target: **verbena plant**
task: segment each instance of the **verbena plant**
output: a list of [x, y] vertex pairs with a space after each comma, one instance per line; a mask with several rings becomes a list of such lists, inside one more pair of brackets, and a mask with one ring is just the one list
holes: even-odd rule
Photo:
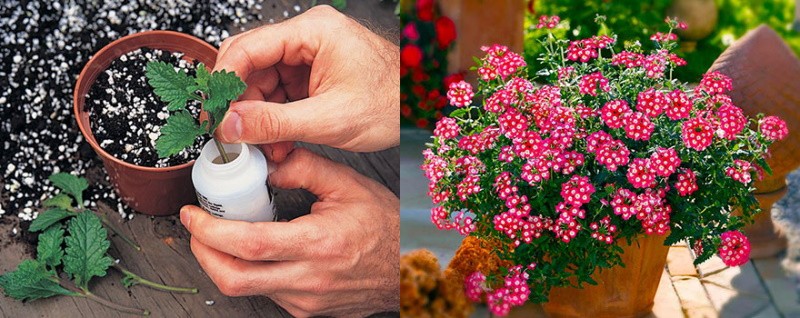
[[[479, 83], [476, 90], [464, 81], [450, 85], [447, 98], [459, 109], [437, 123], [433, 139], [424, 152], [423, 170], [430, 181], [429, 193], [436, 207], [431, 210], [431, 221], [440, 229], [456, 229], [459, 233], [494, 242], [494, 253], [511, 264], [491, 273], [469, 273], [464, 286], [468, 297], [475, 302], [485, 298], [493, 314], [505, 315], [511, 307], [530, 301], [545, 302], [552, 287], [596, 282], [590, 276], [598, 269], [621, 265], [622, 244], [631, 243], [643, 235], [664, 237], [666, 246], [686, 239], [697, 255], [695, 263], [703, 262], [716, 253], [731, 267], [747, 262], [750, 249], [748, 240], [739, 230], [760, 210], [752, 192], [754, 179], [770, 169], [764, 159], [770, 144], [788, 135], [786, 125], [780, 118], [759, 116], [749, 120], [725, 93], [733, 88], [731, 80], [721, 73], [707, 73], [694, 89], [672, 77], [674, 68], [686, 63], [671, 52], [676, 46], [673, 30], [684, 25], [668, 18], [669, 31], [652, 35], [656, 49], [647, 52], [634, 43], [623, 48], [616, 46], [615, 34], [570, 41], [557, 38], [550, 29], [561, 27], [558, 17], [543, 17], [537, 27], [548, 30], [540, 43], [546, 52], [539, 57], [545, 68], [530, 73], [522, 56], [498, 45], [482, 48], [486, 55], [478, 61]], [[531, 73], [536, 74], [542, 86], [532, 84]], [[472, 103], [475, 92], [483, 97], [479, 103]]]
[[[223, 70], [210, 73], [203, 63], [198, 64], [194, 77], [189, 76], [185, 71], [176, 69], [173, 65], [160, 61], [152, 61], [147, 64], [146, 75], [148, 82], [162, 101], [168, 103], [167, 107], [171, 114], [168, 118], [166, 124], [161, 129], [161, 134], [156, 141], [156, 150], [160, 158], [169, 157], [192, 145], [197, 137], [204, 134], [212, 136], [228, 109], [230, 102], [235, 100], [246, 90], [246, 84], [234, 73]], [[202, 109], [207, 113], [208, 117], [200, 123], [185, 108], [188, 100], [195, 100], [202, 103]], [[220, 142], [214, 139], [215, 144], [224, 163], [228, 163], [229, 159]]]

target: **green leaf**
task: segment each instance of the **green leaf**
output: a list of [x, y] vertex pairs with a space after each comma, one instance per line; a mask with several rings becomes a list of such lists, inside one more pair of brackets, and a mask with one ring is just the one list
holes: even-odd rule
[[16, 270], [0, 276], [0, 287], [2, 287], [6, 296], [22, 301], [46, 298], [58, 295], [78, 295], [70, 291], [59, 285], [58, 281], [54, 271], [49, 271], [41, 264], [35, 260], [26, 260], [18, 265]]
[[64, 230], [59, 226], [51, 226], [41, 234], [40, 233], [37, 249], [37, 260], [50, 267], [53, 268], [61, 264], [64, 253], [62, 246], [64, 239]]
[[204, 102], [203, 109], [208, 112], [211, 119], [212, 124], [208, 133], [213, 133], [217, 126], [228, 109], [230, 102], [236, 100], [245, 90], [247, 86], [234, 72], [228, 72], [223, 70], [212, 73], [208, 83], [207, 99]]
[[449, 117], [456, 118], [460, 118], [465, 115], [468, 111], [466, 108], [460, 108], [455, 110], [449, 114]]
[[168, 103], [168, 110], [174, 111], [183, 109], [188, 99], [192, 98], [193, 91], [190, 87], [196, 82], [184, 71], [177, 71], [171, 64], [161, 61], [148, 62], [146, 69], [146, 75], [148, 82], [153, 88], [155, 94], [159, 96], [161, 100]]
[[66, 244], [65, 255], [63, 260], [64, 266], [64, 270], [73, 280], [77, 286], [87, 290], [89, 281], [95, 276], [102, 277], [106, 275], [106, 271], [113, 261], [106, 254], [110, 245], [107, 235], [107, 230], [103, 227], [100, 218], [90, 211], [84, 211], [70, 221], [68, 229], [69, 235], [65, 238]]
[[48, 228], [52, 225], [68, 217], [76, 215], [69, 211], [59, 208], [53, 208], [39, 214], [36, 219], [33, 220], [29, 228], [29, 232], [36, 232], [44, 230]]
[[88, 188], [88, 184], [87, 180], [81, 177], [78, 177], [68, 173], [57, 173], [50, 176], [49, 179], [54, 185], [73, 197], [81, 207], [83, 203], [82, 192]]
[[44, 201], [43, 204], [46, 207], [55, 207], [67, 210], [72, 208], [72, 204], [73, 200], [67, 194], [61, 193]]
[[208, 82], [211, 76], [211, 75], [206, 67], [202, 62], [196, 67], [195, 83], [197, 90], [206, 91], [208, 90]]
[[156, 149], [160, 158], [164, 158], [178, 153], [185, 148], [191, 146], [197, 137], [205, 132], [201, 127], [197, 125], [194, 119], [188, 111], [182, 110], [172, 114], [168, 117], [167, 122], [161, 129], [161, 134], [156, 142]]
[[331, 4], [332, 4], [333, 8], [334, 6], [337, 10], [341, 11], [345, 10], [347, 6], [347, 0], [332, 0]]

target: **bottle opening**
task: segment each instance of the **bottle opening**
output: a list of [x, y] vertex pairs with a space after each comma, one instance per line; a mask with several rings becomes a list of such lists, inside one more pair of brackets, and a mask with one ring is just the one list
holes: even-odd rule
[[[239, 153], [235, 153], [227, 152], [227, 154], [229, 161], [228, 163], [232, 162], [234, 160], [239, 157]], [[213, 158], [212, 163], [217, 164], [226, 164], [223, 159], [221, 155], [218, 155], [214, 160]]]

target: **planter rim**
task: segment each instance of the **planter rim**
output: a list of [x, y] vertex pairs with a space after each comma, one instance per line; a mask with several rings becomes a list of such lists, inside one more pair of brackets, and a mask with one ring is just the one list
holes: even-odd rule
[[[78, 117], [83, 111], [80, 107], [83, 103], [78, 103], [80, 96], [81, 80], [87, 75], [93, 64], [95, 64], [98, 57], [103, 56], [105, 52], [114, 49], [123, 43], [142, 36], [172, 37], [181, 38], [200, 43], [215, 51], [217, 50], [205, 41], [190, 35], [178, 32], [165, 30], [153, 30], [129, 34], [108, 44], [95, 53], [84, 66], [76, 81], [73, 93], [73, 111], [76, 117], [76, 121], [83, 136], [90, 145], [100, 156], [112, 161], [117, 164], [130, 169], [149, 172], [166, 172], [184, 169], [193, 165], [195, 160], [190, 161], [179, 165], [164, 167], [155, 167], [141, 166], [129, 163], [110, 154], [100, 147], [94, 136], [92, 129], [84, 125]], [[93, 80], [90, 86], [94, 84]]]

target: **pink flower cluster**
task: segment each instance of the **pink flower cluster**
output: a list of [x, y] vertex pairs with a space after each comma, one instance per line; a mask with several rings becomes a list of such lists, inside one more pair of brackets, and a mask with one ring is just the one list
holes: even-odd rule
[[718, 249], [718, 254], [725, 264], [729, 266], [739, 266], [748, 262], [751, 248], [748, 238], [738, 231], [733, 230], [721, 234], [721, 243]]
[[488, 54], [486, 56], [483, 60], [484, 65], [477, 70], [482, 80], [487, 81], [493, 80], [498, 78], [503, 79], [507, 78], [519, 70], [527, 65], [522, 56], [514, 52], [510, 52], [506, 46], [498, 45], [497, 44], [487, 47], [481, 47], [481, 50]]
[[556, 16], [551, 16], [543, 15], [539, 17], [538, 23], [535, 28], [541, 29], [543, 28], [552, 29], [556, 27], [560, 21], [560, 17]]
[[602, 35], [604, 36], [594, 36], [590, 38], [570, 42], [566, 54], [566, 58], [573, 61], [586, 62], [598, 57], [599, 50], [607, 47], [613, 44], [616, 40], [608, 36]]

